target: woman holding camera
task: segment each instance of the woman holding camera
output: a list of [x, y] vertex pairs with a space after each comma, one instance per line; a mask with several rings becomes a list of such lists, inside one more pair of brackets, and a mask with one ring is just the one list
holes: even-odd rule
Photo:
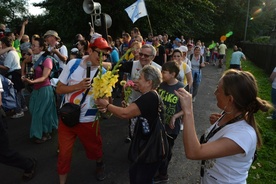
[[250, 167], [254, 160], [256, 148], [261, 146], [261, 138], [258, 129], [257, 122], [255, 121], [254, 114], [258, 111], [268, 111], [272, 106], [266, 101], [261, 99], [257, 96], [258, 90], [255, 78], [251, 73], [247, 72], [230, 69], [223, 74], [214, 93], [217, 100], [217, 106], [224, 112], [221, 114], [212, 114], [210, 117], [211, 126], [204, 134], [199, 142], [195, 129], [195, 126], [192, 103], [192, 96], [184, 90], [180, 89], [175, 92], [180, 99], [183, 113], [183, 122], [184, 126], [183, 139], [186, 157], [193, 160], [202, 160], [201, 165], [201, 183], [206, 184], [219, 184], [224, 183], [239, 184], [246, 183], [246, 181]]
[[53, 67], [53, 63], [52, 59], [47, 57], [46, 47], [45, 43], [43, 38], [35, 38], [32, 44], [32, 48], [33, 54], [31, 59], [34, 59], [34, 64], [32, 68], [34, 69], [34, 76], [28, 75], [22, 75], [22, 80], [33, 86], [33, 90], [31, 94], [29, 105], [29, 109], [32, 116], [32, 121], [30, 131], [30, 138], [33, 138], [35, 143], [42, 143], [50, 139], [51, 139], [51, 134], [53, 129], [57, 129], [58, 120], [56, 108], [55, 96], [53, 88], [51, 85], [49, 77]]

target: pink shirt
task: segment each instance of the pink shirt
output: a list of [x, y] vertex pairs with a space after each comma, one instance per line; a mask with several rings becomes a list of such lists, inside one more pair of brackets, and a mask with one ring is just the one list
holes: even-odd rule
[[[43, 67], [39, 66], [38, 65], [35, 69], [35, 74], [34, 79], [36, 79], [42, 77], [43, 73], [42, 67], [43, 68], [48, 68], [52, 69], [53, 67], [52, 60], [50, 58], [46, 58], [44, 62], [42, 63]], [[45, 86], [49, 86], [51, 85], [49, 77], [46, 80], [40, 83], [35, 83], [34, 85], [34, 89], [36, 90], [40, 89], [40, 88]]]

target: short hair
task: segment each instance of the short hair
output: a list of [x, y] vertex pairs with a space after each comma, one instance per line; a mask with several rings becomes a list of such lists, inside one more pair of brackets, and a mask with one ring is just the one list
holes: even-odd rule
[[141, 49], [148, 48], [150, 48], [152, 52], [152, 56], [154, 56], [155, 58], [156, 54], [156, 50], [152, 45], [148, 44], [144, 44]]
[[131, 48], [132, 48], [137, 45], [138, 46], [141, 48], [142, 47], [142, 43], [137, 41], [136, 41], [132, 42], [132, 43], [130, 47]]
[[181, 57], [183, 56], [183, 52], [182, 51], [178, 49], [174, 49], [172, 55], [175, 53], [180, 53]]
[[134, 27], [132, 30], [133, 32], [140, 35], [140, 32], [138, 27]]
[[143, 74], [146, 81], [152, 81], [152, 89], [157, 89], [162, 81], [162, 78], [160, 70], [155, 67], [154, 67], [150, 65], [146, 65], [148, 66], [144, 66], [141, 71], [140, 74]]
[[129, 33], [124, 33], [123, 32], [122, 37], [125, 37], [130, 38], [130, 37]]
[[178, 63], [176, 61], [172, 60], [172, 61], [164, 63], [162, 66], [162, 71], [168, 71], [170, 74], [175, 73], [175, 77], [174, 75], [175, 79], [178, 75], [180, 71], [180, 67]]
[[4, 37], [0, 39], [2, 40], [0, 40], [2, 44], [4, 43], [7, 47], [11, 47], [12, 45], [12, 39], [7, 36]]

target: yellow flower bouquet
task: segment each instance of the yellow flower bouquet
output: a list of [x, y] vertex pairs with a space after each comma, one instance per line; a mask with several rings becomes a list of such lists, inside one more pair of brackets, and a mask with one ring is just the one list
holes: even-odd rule
[[128, 55], [131, 50], [130, 48], [119, 60], [110, 72], [110, 70], [103, 74], [102, 57], [102, 53], [100, 53], [100, 66], [98, 75], [93, 79], [92, 88], [93, 86], [92, 92], [95, 100], [99, 98], [107, 98], [112, 96], [112, 92], [114, 87], [115, 89], [115, 85], [118, 81], [119, 74], [118, 73], [119, 70], [118, 69], [121, 65], [122, 60], [124, 59], [126, 55]]
[[[114, 87], [115, 89], [115, 85], [118, 81], [119, 75], [118, 73], [119, 69], [118, 69], [121, 65], [122, 60], [126, 57], [125, 56], [131, 52], [131, 49], [130, 49], [126, 51], [126, 52], [119, 60], [113, 68], [114, 69], [110, 70], [108, 69], [104, 74], [104, 71], [102, 63], [102, 57], [103, 53], [101, 51], [100, 54], [100, 64], [98, 76], [94, 77], [92, 85], [92, 91], [93, 97], [95, 100], [99, 98], [107, 98], [112, 97], [112, 92]], [[96, 115], [96, 120], [100, 119], [101, 115], [99, 110]], [[98, 130], [98, 122], [96, 126], [97, 126], [96, 131], [99, 131]], [[111, 116], [112, 114], [108, 113], [107, 116]], [[97, 136], [97, 132], [96, 133]]]

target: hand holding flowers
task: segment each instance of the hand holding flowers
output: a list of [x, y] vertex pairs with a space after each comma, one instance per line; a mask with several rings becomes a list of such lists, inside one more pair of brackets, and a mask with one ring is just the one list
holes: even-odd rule
[[131, 80], [127, 80], [129, 81], [122, 80], [120, 83], [121, 86], [123, 86], [124, 97], [123, 101], [124, 101], [126, 106], [130, 105], [129, 104], [129, 99], [132, 93], [132, 89], [134, 86], [135, 85], [133, 81]]

